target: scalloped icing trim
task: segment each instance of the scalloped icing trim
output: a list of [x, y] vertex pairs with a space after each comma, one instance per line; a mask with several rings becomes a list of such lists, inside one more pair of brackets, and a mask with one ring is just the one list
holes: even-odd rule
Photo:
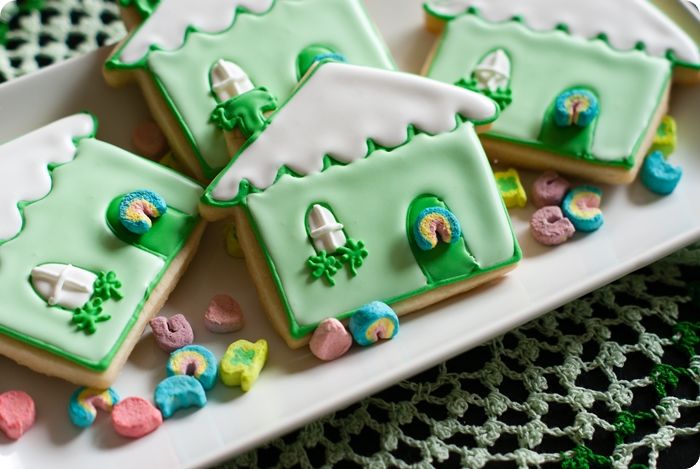
[[[285, 104], [270, 119], [267, 126], [245, 145], [236, 157], [208, 188], [204, 201], [210, 205], [227, 206], [239, 204], [251, 188], [263, 190], [275, 183], [283, 170], [301, 176], [322, 171], [327, 168], [327, 157], [344, 165], [365, 158], [375, 147], [394, 148], [406, 143], [412, 133], [408, 128], [414, 128], [429, 134], [438, 134], [453, 130], [459, 123], [459, 116], [478, 124], [492, 122], [499, 114], [498, 106], [491, 100], [477, 93], [414, 75], [330, 62], [318, 65]], [[308, 139], [307, 135], [318, 135], [318, 138]]]
[[0, 245], [20, 235], [24, 222], [24, 207], [42, 199], [50, 193], [52, 186], [52, 171], [53, 167], [71, 162], [75, 156], [77, 149], [77, 144], [81, 139], [93, 137], [96, 131], [97, 124], [92, 114], [82, 113], [61, 119], [0, 146]]
[[531, 29], [540, 32], [558, 29], [567, 31], [570, 35], [592, 40], [601, 38], [611, 47], [618, 50], [643, 50], [653, 56], [666, 58], [675, 64], [690, 68], [700, 69], [700, 48], [684, 31], [656, 7], [645, 0], [590, 0], [583, 2], [576, 0], [530, 0], [526, 2], [509, 0], [439, 0], [425, 2], [423, 6], [426, 12], [439, 19], [448, 20], [466, 14], [475, 14], [490, 22], [521, 21]]

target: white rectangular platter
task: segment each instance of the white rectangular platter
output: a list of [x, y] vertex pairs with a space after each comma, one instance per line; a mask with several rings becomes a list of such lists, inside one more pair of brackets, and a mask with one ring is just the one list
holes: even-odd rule
[[[256, 386], [247, 395], [219, 384], [209, 395], [210, 402], [203, 410], [184, 412], [167, 421], [156, 433], [135, 442], [119, 438], [103, 415], [91, 429], [79, 431], [70, 425], [66, 410], [73, 386], [59, 380], [39, 376], [0, 357], [0, 392], [17, 388], [33, 394], [38, 408], [37, 425], [17, 443], [0, 438], [0, 468], [10, 469], [60, 467], [109, 469], [126, 467], [185, 468], [206, 466], [261, 444], [490, 339], [700, 238], [700, 110], [700, 89], [676, 89], [671, 110], [678, 121], [681, 140], [674, 161], [684, 167], [685, 175], [676, 193], [666, 198], [655, 197], [637, 182], [629, 187], [605, 188], [603, 209], [607, 222], [599, 232], [577, 238], [565, 245], [551, 250], [533, 243], [527, 229], [532, 207], [512, 212], [513, 222], [525, 256], [521, 266], [504, 280], [403, 319], [397, 339], [367, 349], [354, 351], [336, 362], [321, 364], [306, 349], [291, 351], [276, 337], [261, 311], [243, 262], [225, 255], [221, 225], [210, 226], [192, 267], [168, 301], [163, 314], [185, 313], [193, 324], [197, 343], [210, 347], [219, 357], [232, 340], [266, 338], [270, 343], [270, 359]], [[100, 119], [100, 138], [129, 149], [133, 126], [148, 115], [139, 92], [134, 86], [116, 91], [103, 84], [100, 69], [107, 51], [102, 50], [0, 86], [0, 142], [71, 113], [88, 109]], [[419, 0], [367, 0], [368, 6], [403, 70], [418, 71], [435, 38], [422, 30], [422, 12]], [[115, 386], [121, 396], [151, 397], [156, 384], [165, 376], [166, 355], [159, 350], [147, 331]], [[249, 323], [241, 333], [218, 337], [205, 331], [201, 318], [211, 296], [223, 292], [231, 294], [242, 303]]]

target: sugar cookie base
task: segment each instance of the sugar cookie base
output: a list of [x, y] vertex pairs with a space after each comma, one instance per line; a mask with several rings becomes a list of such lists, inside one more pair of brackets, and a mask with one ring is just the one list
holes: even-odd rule
[[[259, 300], [265, 312], [277, 333], [283, 338], [290, 348], [299, 348], [307, 344], [311, 337], [311, 333], [302, 338], [295, 338], [291, 336], [286, 312], [264, 254], [252, 228], [244, 208], [237, 207], [233, 211], [239, 241], [244, 252], [247, 267], [256, 287]], [[391, 304], [397, 315], [401, 316], [405, 315], [469, 290], [502, 276], [515, 268], [517, 263], [509, 266], [458, 282], [440, 287], [434, 290]]]
[[[24, 366], [44, 375], [60, 378], [78, 385], [102, 389], [110, 387], [115, 380], [142, 334], [147, 324], [161, 309], [187, 268], [197, 250], [202, 235], [207, 224], [202, 220], [194, 229], [188, 241], [180, 252], [173, 260], [146, 302], [136, 322], [130, 331], [107, 369], [101, 372], [91, 370], [73, 362], [6, 336], [0, 336], [0, 354], [5, 356]], [[72, 327], [67, 322], [66, 327]]]
[[[666, 88], [648, 127], [637, 152], [634, 156], [634, 165], [630, 168], [608, 166], [547, 151], [516, 142], [509, 141], [480, 134], [480, 139], [488, 157], [492, 162], [543, 171], [551, 170], [601, 183], [614, 184], [628, 184], [634, 181], [655, 137], [657, 129], [662, 119], [668, 113], [671, 85], [667, 84]], [[429, 31], [436, 33], [442, 32], [445, 22], [426, 13], [426, 26]], [[434, 45], [422, 69], [420, 74], [427, 75], [439, 47], [440, 39]], [[676, 76], [680, 74], [689, 79], [693, 73], [698, 74], [698, 83], [700, 83], [700, 72], [694, 70], [677, 68], [674, 74], [674, 81], [679, 80]]]

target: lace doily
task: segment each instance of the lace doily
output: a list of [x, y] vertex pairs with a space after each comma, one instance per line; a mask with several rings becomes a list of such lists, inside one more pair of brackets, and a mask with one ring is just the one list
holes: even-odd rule
[[[690, 247], [569, 304], [491, 342], [244, 455], [220, 467], [316, 467], [336, 465], [343, 467], [389, 467], [548, 468], [581, 469], [601, 467], [626, 468], [690, 468], [700, 456], [700, 244]], [[0, 41], [6, 44], [0, 51], [0, 82], [118, 40], [125, 33], [114, 1], [92, 0], [35, 0], [6, 9], [1, 17], [7, 27], [0, 26]]]

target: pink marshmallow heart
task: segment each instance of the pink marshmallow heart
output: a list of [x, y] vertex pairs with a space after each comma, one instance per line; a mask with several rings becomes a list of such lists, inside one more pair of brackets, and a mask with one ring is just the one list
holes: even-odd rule
[[333, 318], [329, 318], [321, 322], [313, 333], [309, 346], [313, 354], [318, 358], [325, 361], [329, 361], [334, 360], [345, 354], [349, 349], [353, 341], [351, 334], [346, 329], [344, 325], [338, 320]]
[[9, 391], [0, 395], [0, 430], [10, 439], [17, 440], [34, 424], [36, 413], [34, 401], [27, 393], [20, 391]]
[[121, 401], [114, 406], [111, 415], [112, 423], [115, 430], [119, 435], [130, 438], [140, 438], [156, 430], [163, 422], [162, 414], [156, 407], [146, 400], [139, 397], [130, 397]]
[[241, 307], [237, 301], [229, 295], [220, 294], [213, 297], [204, 315], [204, 322], [207, 329], [214, 333], [226, 333], [238, 331], [243, 327], [245, 322]]
[[194, 334], [190, 324], [182, 314], [177, 314], [168, 319], [161, 316], [154, 318], [149, 322], [155, 339], [159, 347], [166, 352], [171, 352], [185, 346], [193, 343], [194, 338]]

